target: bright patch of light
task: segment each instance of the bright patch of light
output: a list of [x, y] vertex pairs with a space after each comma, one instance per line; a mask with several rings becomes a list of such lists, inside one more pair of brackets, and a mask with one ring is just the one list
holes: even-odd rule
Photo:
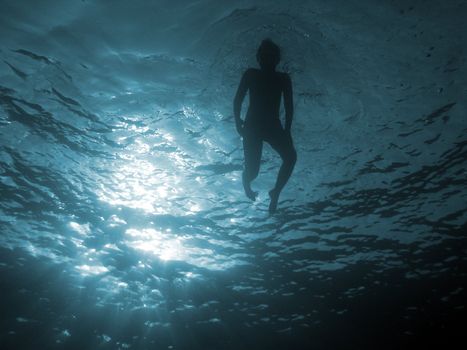
[[170, 142], [173, 142], [174, 140], [174, 138], [170, 133], [166, 133], [162, 135], [163, 138]]
[[129, 243], [129, 245], [139, 250], [152, 253], [158, 256], [162, 260], [183, 260], [187, 257], [185, 249], [182, 242], [182, 238], [178, 237], [152, 229], [137, 230], [135, 229], [127, 229], [126, 234], [133, 239]]
[[118, 282], [117, 285], [118, 287], [123, 288], [127, 288], [128, 286], [128, 284], [124, 282]]
[[184, 106], [182, 109], [182, 111], [185, 117], [190, 118], [194, 118], [199, 120], [200, 118], [196, 113], [191, 107]]
[[149, 127], [145, 126], [144, 126], [131, 125], [127, 128], [131, 131], [139, 133], [143, 133], [149, 130]]
[[[171, 201], [180, 193], [186, 194], [183, 188], [183, 175], [187, 168], [191, 167], [190, 158], [185, 153], [178, 151], [172, 151], [165, 153], [158, 152], [159, 147], [179, 148], [174, 144], [174, 137], [170, 132], [164, 131], [148, 137], [140, 138], [121, 137], [117, 139], [125, 147], [124, 151], [118, 154], [112, 170], [112, 175], [105, 178], [100, 184], [96, 192], [100, 200], [115, 206], [139, 209], [152, 214], [173, 214], [177, 215], [192, 214], [200, 210], [197, 206], [180, 206], [178, 202]], [[136, 125], [125, 121], [118, 123], [117, 132], [127, 129], [131, 135], [141, 132], [146, 133], [150, 127], [143, 125]], [[120, 224], [116, 221], [111, 226]], [[128, 120], [139, 120], [135, 119], [126, 118]]]
[[[166, 182], [168, 175], [160, 169], [157, 169], [153, 164], [146, 160], [133, 160], [124, 164], [116, 170], [111, 184], [106, 186], [103, 183], [98, 193], [99, 198], [104, 201], [113, 205], [141, 209], [147, 212], [164, 214], [168, 213], [167, 208], [164, 208], [165, 200], [170, 192], [177, 192], [174, 188], [168, 186]], [[124, 224], [116, 218], [114, 224]]]
[[87, 235], [90, 233], [90, 229], [89, 224], [79, 224], [75, 222], [70, 222], [69, 225], [73, 230], [82, 235]]
[[201, 209], [200, 205], [195, 203], [195, 204], [190, 205], [189, 207], [189, 211], [193, 213], [199, 212]]
[[[149, 253], [164, 261], [183, 261], [192, 265], [213, 270], [224, 270], [240, 263], [238, 260], [216, 254], [214, 250], [194, 246], [189, 236], [178, 236], [169, 230], [165, 231], [156, 230], [152, 228], [146, 229], [128, 229], [125, 233], [126, 237], [125, 244], [142, 252]], [[137, 265], [141, 268], [146, 267], [151, 268], [150, 264], [145, 264], [141, 262]], [[192, 278], [196, 276], [192, 274], [185, 277]]]
[[120, 218], [116, 215], [111, 215], [108, 220], [109, 224], [109, 227], [116, 227], [120, 225], [124, 225], [128, 223], [124, 220]]
[[85, 264], [85, 265], [76, 266], [76, 268], [80, 271], [82, 275], [98, 275], [106, 272], [109, 271], [106, 267], [97, 265], [95, 266], [93, 266]]
[[149, 152], [150, 150], [150, 146], [144, 143], [140, 140], [136, 140], [134, 145], [135, 149], [136, 152], [140, 154], [144, 154]]

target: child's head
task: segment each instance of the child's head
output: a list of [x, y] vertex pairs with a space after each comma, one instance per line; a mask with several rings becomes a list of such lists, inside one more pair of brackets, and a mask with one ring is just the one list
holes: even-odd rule
[[258, 62], [263, 69], [274, 69], [280, 61], [280, 48], [273, 42], [269, 39], [264, 39], [258, 49], [256, 57]]

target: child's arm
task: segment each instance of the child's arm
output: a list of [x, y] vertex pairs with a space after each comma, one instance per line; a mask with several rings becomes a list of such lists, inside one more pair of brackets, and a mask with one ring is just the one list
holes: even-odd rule
[[243, 100], [249, 87], [249, 70], [247, 70], [243, 75], [237, 90], [234, 100], [234, 114], [236, 125], [237, 131], [238, 131], [241, 136], [243, 132], [243, 122], [241, 118], [240, 117], [241, 108]]

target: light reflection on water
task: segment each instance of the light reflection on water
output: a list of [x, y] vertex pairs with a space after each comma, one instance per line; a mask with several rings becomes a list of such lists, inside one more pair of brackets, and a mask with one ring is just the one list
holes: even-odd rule
[[145, 252], [149, 252], [155, 255], [164, 261], [173, 260], [186, 261], [194, 265], [198, 265], [195, 260], [190, 259], [190, 256], [195, 255], [207, 255], [212, 254], [212, 250], [200, 249], [195, 247], [190, 249], [184, 243], [189, 237], [172, 236], [170, 228], [166, 232], [162, 232], [152, 229], [145, 229], [141, 230], [129, 229], [124, 233], [130, 238], [125, 243], [134, 248]]

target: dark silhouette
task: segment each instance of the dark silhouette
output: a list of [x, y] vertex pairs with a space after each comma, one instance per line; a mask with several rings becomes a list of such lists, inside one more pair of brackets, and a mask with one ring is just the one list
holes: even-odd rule
[[[291, 127], [293, 116], [293, 97], [291, 79], [287, 73], [276, 72], [276, 67], [280, 60], [280, 48], [270, 40], [266, 39], [262, 41], [256, 57], [261, 69], [248, 69], [243, 75], [234, 100], [234, 114], [237, 131], [243, 138], [245, 164], [242, 176], [243, 187], [248, 198], [255, 201], [257, 194], [251, 188], [251, 183], [258, 175], [260, 165], [263, 141], [267, 142], [280, 156], [283, 162], [279, 171], [275, 187], [269, 191], [270, 201], [269, 209], [270, 213], [275, 212], [280, 193], [290, 177], [296, 162], [296, 154], [291, 135]], [[241, 106], [247, 91], [249, 91], [249, 107], [244, 121], [240, 118]], [[284, 98], [285, 116], [285, 126], [283, 127], [280, 120], [280, 105], [282, 94]]]

